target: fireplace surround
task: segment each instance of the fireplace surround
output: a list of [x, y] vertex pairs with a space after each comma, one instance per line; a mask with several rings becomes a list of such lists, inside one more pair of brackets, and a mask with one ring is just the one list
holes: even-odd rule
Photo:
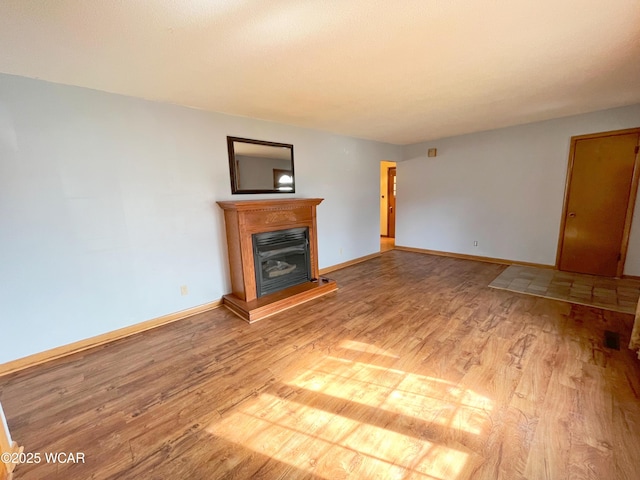
[[323, 198], [242, 201], [223, 201], [217, 202], [224, 212], [232, 292], [222, 298], [224, 305], [249, 323], [256, 321], [331, 292], [337, 290], [336, 281], [319, 276], [317, 249], [316, 207]]

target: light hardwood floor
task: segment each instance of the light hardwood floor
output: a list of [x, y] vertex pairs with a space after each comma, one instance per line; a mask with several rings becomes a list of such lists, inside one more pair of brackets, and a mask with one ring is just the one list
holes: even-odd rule
[[380, 252], [384, 252], [395, 249], [395, 238], [391, 237], [380, 237]]
[[17, 479], [294, 479], [509, 479], [637, 479], [640, 468], [640, 364], [626, 348], [616, 352], [601, 346], [604, 330], [620, 331], [623, 345], [628, 341], [633, 316], [487, 288], [505, 266], [393, 250], [372, 260], [332, 273], [341, 290], [250, 326], [222, 308], [0, 379], [0, 394], [14, 438], [29, 452], [83, 452], [87, 463], [58, 465], [45, 463], [17, 466]]

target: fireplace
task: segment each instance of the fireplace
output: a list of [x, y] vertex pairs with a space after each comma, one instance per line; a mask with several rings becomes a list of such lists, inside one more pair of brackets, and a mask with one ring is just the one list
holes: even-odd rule
[[316, 223], [316, 207], [323, 199], [278, 199], [274, 200], [236, 201], [217, 202], [224, 211], [232, 289], [231, 293], [223, 297], [224, 305], [242, 318], [251, 323], [299, 304], [337, 290], [337, 282], [320, 276], [318, 267]]
[[258, 298], [310, 280], [310, 268], [308, 228], [304, 227], [278, 231], [253, 234], [253, 245], [257, 293]]

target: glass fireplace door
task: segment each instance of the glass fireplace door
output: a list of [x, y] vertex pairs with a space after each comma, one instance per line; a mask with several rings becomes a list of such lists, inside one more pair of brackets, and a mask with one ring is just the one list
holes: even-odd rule
[[271, 232], [252, 234], [256, 278], [257, 296], [260, 297], [310, 280], [310, 260], [309, 251], [308, 228], [304, 227]]

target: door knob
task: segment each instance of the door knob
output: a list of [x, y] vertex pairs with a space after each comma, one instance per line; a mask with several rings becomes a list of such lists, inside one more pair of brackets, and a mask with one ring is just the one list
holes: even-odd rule
[[567, 215], [571, 218], [577, 217], [576, 216], [575, 212], [571, 212]]

